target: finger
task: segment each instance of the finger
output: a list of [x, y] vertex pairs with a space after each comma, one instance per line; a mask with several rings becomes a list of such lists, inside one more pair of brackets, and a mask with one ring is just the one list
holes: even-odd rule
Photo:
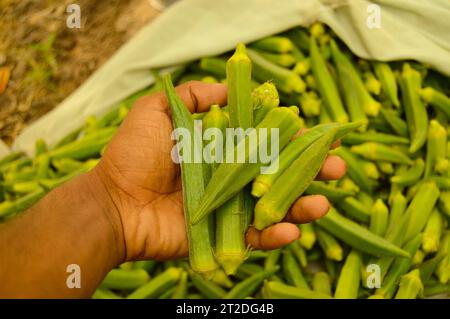
[[300, 237], [300, 232], [297, 226], [290, 223], [286, 223], [282, 222], [282, 223], [275, 224], [261, 231], [258, 230], [253, 227], [250, 228], [247, 233], [247, 242], [255, 249], [267, 250], [271, 250], [279, 248], [284, 246], [296, 240]]
[[296, 201], [289, 211], [284, 221], [293, 223], [298, 224], [308, 223], [318, 219], [325, 215], [329, 209], [329, 203], [326, 197], [321, 195], [310, 195], [301, 197]]
[[[211, 84], [198, 81], [191, 81], [176, 87], [176, 92], [190, 112], [206, 112], [212, 104], [218, 104], [222, 106], [226, 104], [227, 98], [227, 86], [224, 84]], [[168, 103], [167, 98], [164, 92], [160, 92], [158, 93], [140, 98], [135, 104], [135, 108], [150, 107], [155, 110], [168, 111]]]
[[340, 158], [339, 156], [333, 155], [329, 155], [326, 159], [319, 173], [316, 178], [318, 180], [336, 180], [342, 178], [346, 173], [346, 165], [345, 161]]

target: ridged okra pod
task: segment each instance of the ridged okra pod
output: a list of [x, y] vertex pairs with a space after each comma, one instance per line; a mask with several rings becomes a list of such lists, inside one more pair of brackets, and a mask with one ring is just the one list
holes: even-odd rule
[[370, 231], [375, 234], [381, 237], [384, 237], [388, 225], [389, 213], [388, 207], [384, 203], [382, 199], [377, 199], [372, 207], [370, 212], [371, 216], [370, 223]]
[[[376, 294], [383, 296], [385, 298], [391, 298], [395, 291], [399, 281], [400, 277], [407, 273], [410, 268], [412, 264], [412, 258], [405, 258], [397, 257], [387, 273], [385, 278], [382, 283], [381, 287], [376, 290]], [[405, 244], [404, 249], [406, 251], [412, 256], [419, 250], [421, 239], [419, 234], [412, 239]]]
[[306, 88], [306, 85], [299, 75], [288, 69], [273, 63], [265, 58], [256, 51], [251, 49], [247, 49], [247, 52], [252, 62], [253, 70], [253, 77], [259, 81], [263, 81], [272, 80], [281, 91], [288, 94], [295, 92], [300, 93], [304, 92]]
[[361, 144], [365, 142], [375, 142], [389, 145], [394, 144], [403, 144], [408, 145], [409, 141], [407, 138], [399, 136], [371, 131], [369, 132], [359, 133], [351, 132], [344, 137], [342, 141], [344, 144], [353, 145]]
[[369, 160], [376, 161], [384, 161], [399, 164], [403, 164], [412, 165], [413, 161], [405, 154], [401, 151], [390, 147], [383, 144], [372, 142], [367, 142], [362, 144], [356, 145], [351, 147], [351, 151]]
[[364, 84], [369, 93], [370, 93], [377, 96], [380, 95], [381, 91], [381, 83], [375, 76], [371, 71], [365, 71], [363, 75], [364, 77]]
[[292, 254], [297, 260], [301, 267], [306, 267], [308, 263], [306, 252], [299, 242], [299, 240], [296, 240], [286, 247], [290, 250]]
[[450, 98], [442, 92], [434, 88], [428, 87], [427, 87], [420, 90], [419, 94], [423, 100], [433, 106], [436, 110], [441, 112], [445, 114], [448, 119], [450, 119]]
[[280, 267], [276, 266], [270, 269], [265, 269], [263, 272], [257, 273], [238, 283], [223, 297], [226, 299], [232, 299], [245, 298], [250, 296], [263, 284], [264, 280], [268, 278], [277, 272]]
[[222, 288], [216, 284], [209, 280], [204, 279], [203, 277], [196, 273], [192, 271], [189, 271], [189, 276], [192, 283], [195, 288], [203, 294], [206, 298], [213, 299], [219, 299], [223, 298], [226, 294], [226, 291]]
[[343, 124], [332, 123], [326, 124], [318, 125], [299, 136], [289, 143], [279, 156], [277, 164], [278, 168], [275, 172], [268, 174], [261, 174], [256, 177], [253, 183], [252, 190], [252, 195], [259, 198], [269, 191], [274, 183], [292, 164], [310, 145], [316, 141], [326, 133], [335, 128], [337, 128], [335, 140], [340, 138], [352, 130], [357, 128], [360, 124], [356, 123], [351, 123]]
[[400, 117], [396, 111], [388, 109], [382, 108], [381, 107], [380, 112], [383, 119], [384, 119], [391, 129], [394, 132], [399, 136], [405, 138], [407, 138], [409, 134], [408, 133], [408, 128], [406, 122], [401, 118]]
[[348, 255], [342, 268], [338, 279], [334, 297], [340, 299], [355, 299], [358, 297], [358, 293], [360, 282], [360, 270], [362, 263], [360, 253], [353, 249]]
[[[218, 267], [213, 253], [212, 238], [212, 231], [209, 220], [205, 219], [196, 225], [192, 225], [193, 212], [197, 209], [200, 198], [202, 197], [205, 189], [207, 169], [206, 164], [187, 159], [180, 162], [183, 190], [183, 197], [185, 218], [189, 245], [189, 258], [192, 269], [211, 278]], [[172, 120], [175, 128], [182, 128], [188, 130], [191, 136], [190, 151], [191, 155], [199, 154], [201, 145], [197, 145], [192, 141], [199, 132], [195, 129], [193, 120], [190, 113], [176, 93], [169, 74], [164, 76], [164, 87], [169, 103], [172, 114]], [[197, 135], [198, 140], [202, 140]]]
[[279, 282], [271, 281], [265, 281], [263, 289], [263, 298], [268, 299], [328, 299], [332, 298], [329, 295], [304, 288], [294, 287]]
[[127, 296], [127, 299], [145, 299], [156, 298], [167, 290], [175, 286], [180, 278], [182, 271], [181, 269], [171, 267], [159, 275], [153, 278], [142, 286]]
[[280, 101], [278, 92], [275, 86], [272, 82], [265, 82], [253, 90], [251, 95], [252, 99], [253, 109], [253, 126], [256, 126], [262, 121], [269, 111], [279, 106]]
[[431, 120], [429, 124], [427, 139], [427, 145], [424, 177], [426, 178], [432, 175], [441, 174], [447, 173], [450, 169], [450, 163], [447, 158], [447, 133], [445, 128], [436, 120]]
[[338, 187], [319, 181], [315, 181], [310, 184], [310, 186], [305, 190], [305, 194], [310, 195], [320, 194], [326, 197], [332, 202], [338, 202], [349, 196], [353, 196], [356, 192], [354, 190], [350, 190], [346, 189], [341, 185]]
[[409, 254], [397, 246], [391, 243], [387, 240], [370, 232], [370, 231], [338, 213], [334, 208], [331, 208], [329, 212], [320, 219], [316, 221], [317, 224], [329, 232], [333, 235], [354, 248], [366, 253], [376, 256], [398, 256], [409, 257]]
[[306, 92], [301, 94], [299, 101], [301, 106], [302, 113], [307, 117], [314, 117], [319, 115], [321, 111], [321, 100], [319, 99], [314, 91], [309, 91], [311, 92]]
[[381, 84], [382, 90], [384, 95], [387, 96], [392, 103], [396, 108], [400, 107], [400, 103], [398, 97], [398, 92], [396, 79], [394, 74], [388, 63], [382, 62], [374, 62], [373, 65], [375, 73]]
[[314, 274], [312, 282], [313, 291], [324, 294], [330, 296], [332, 295], [331, 279], [329, 274], [325, 272], [318, 272]]
[[326, 257], [331, 260], [340, 261], [343, 259], [343, 249], [342, 247], [336, 239], [330, 234], [320, 228], [316, 230], [317, 235], [319, 244], [325, 254]]
[[437, 209], [434, 209], [429, 218], [425, 226], [422, 236], [422, 248], [425, 253], [430, 253], [435, 252], [439, 249], [440, 238], [443, 230], [444, 224], [443, 216], [441, 214]]
[[371, 214], [366, 205], [354, 197], [350, 197], [350, 196], [336, 202], [336, 206], [343, 212], [348, 216], [357, 221], [365, 223], [369, 222], [371, 218]]
[[410, 186], [415, 184], [420, 181], [421, 178], [423, 174], [425, 167], [425, 163], [422, 158], [419, 158], [415, 160], [413, 165], [408, 169], [404, 172], [400, 174], [397, 174], [391, 177], [390, 180], [393, 184], [404, 187], [405, 186]]
[[318, 173], [328, 153], [330, 147], [335, 138], [337, 128], [333, 128], [306, 148], [304, 152], [277, 178], [269, 191], [262, 196], [255, 206], [255, 213], [254, 226], [260, 230], [280, 221], [283, 219], [290, 207], [295, 201], [306, 189], [314, 179]]
[[342, 123], [346, 123], [349, 119], [347, 114], [341, 101], [336, 83], [329, 71], [325, 60], [318, 49], [315, 39], [311, 37], [310, 44], [310, 56], [311, 66], [316, 82], [318, 88], [324, 103], [326, 110], [333, 120]]
[[310, 250], [314, 245], [317, 239], [316, 233], [315, 232], [314, 225], [311, 223], [306, 223], [308, 224], [303, 224], [299, 225], [300, 230], [301, 232], [301, 236], [299, 240], [300, 243], [305, 249]]
[[251, 46], [261, 50], [278, 53], [287, 53], [292, 51], [294, 45], [293, 44], [289, 38], [281, 36], [270, 36], [256, 41], [251, 44]]
[[283, 67], [288, 68], [292, 67], [296, 62], [295, 58], [292, 54], [288, 53], [274, 53], [252, 48], [257, 52], [263, 57], [269, 61], [273, 63]]
[[143, 285], [149, 281], [150, 277], [146, 271], [142, 269], [132, 269], [128, 270], [120, 269], [112, 269], [106, 276], [102, 282], [101, 287], [106, 289], [125, 290], [136, 289]]
[[419, 269], [415, 269], [407, 274], [401, 277], [400, 281], [399, 288], [395, 296], [395, 299], [416, 299], [418, 295], [422, 293], [424, 288], [420, 276]]
[[99, 288], [98, 287], [92, 296], [92, 299], [122, 299], [122, 298], [113, 292], [107, 289]]
[[425, 144], [428, 130], [428, 116], [425, 107], [420, 98], [419, 93], [421, 86], [421, 74], [415, 70], [406, 62], [403, 66], [403, 70], [400, 77], [400, 85], [402, 93], [403, 105], [405, 113], [411, 141], [409, 151], [414, 154], [418, 150]]
[[296, 261], [290, 250], [284, 250], [282, 258], [282, 268], [284, 276], [289, 284], [296, 287], [305, 288], [309, 289], [309, 286], [305, 279], [303, 274], [299, 265]]
[[220, 78], [225, 78], [226, 76], [226, 60], [221, 58], [213, 57], [204, 57], [200, 59], [199, 66], [201, 70], [211, 73], [216, 76]]
[[[256, 160], [256, 163], [251, 163], [250, 159], [254, 158], [258, 159], [258, 154], [263, 146], [267, 146], [267, 142], [272, 140], [273, 129], [278, 129], [278, 144], [279, 150], [283, 149], [300, 128], [300, 122], [297, 114], [288, 108], [276, 108], [271, 110], [259, 125], [255, 129], [256, 137], [247, 136], [233, 149], [233, 161], [226, 161], [219, 166], [206, 188], [205, 193], [200, 200], [196, 211], [191, 222], [195, 224], [201, 220], [208, 214], [223, 204], [241, 190], [254, 178], [258, 175], [263, 164], [261, 161]], [[236, 161], [238, 153], [244, 147], [245, 149], [245, 158], [241, 161]], [[250, 143], [250, 138], [253, 138], [252, 143]], [[267, 134], [263, 136], [264, 130]]]

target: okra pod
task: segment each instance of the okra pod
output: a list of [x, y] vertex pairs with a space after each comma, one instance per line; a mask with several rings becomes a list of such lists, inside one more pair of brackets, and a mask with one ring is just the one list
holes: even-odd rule
[[427, 260], [421, 264], [419, 268], [421, 276], [423, 282], [428, 282], [438, 267], [444, 259], [448, 258], [450, 251], [450, 232], [447, 231], [442, 237], [439, 247], [438, 251], [435, 256]]
[[331, 296], [332, 292], [331, 283], [331, 279], [328, 273], [324, 272], [318, 272], [314, 274], [314, 275], [312, 283], [313, 291], [324, 294], [330, 296]]
[[296, 261], [290, 250], [284, 250], [282, 258], [282, 269], [286, 279], [287, 283], [293, 286], [309, 289], [309, 286], [305, 279], [303, 274], [299, 265]]
[[441, 192], [441, 196], [440, 196], [438, 204], [439, 208], [443, 214], [444, 213], [447, 217], [448, 218], [450, 218], [450, 191], [443, 191], [445, 192]]
[[282, 252], [280, 249], [276, 249], [269, 252], [269, 254], [265, 260], [264, 263], [264, 269], [267, 270], [271, 269], [276, 266], [281, 256]]
[[[260, 169], [263, 164], [260, 161], [255, 163], [250, 163], [249, 159], [257, 157], [261, 145], [266, 145], [267, 140], [272, 140], [272, 128], [279, 129], [278, 145], [280, 150], [284, 148], [291, 138], [300, 128], [300, 123], [298, 117], [293, 111], [288, 108], [276, 108], [269, 112], [260, 124], [255, 129], [256, 133], [257, 143], [249, 143], [250, 136], [246, 136], [235, 148], [232, 155], [234, 159], [238, 151], [242, 148], [239, 144], [243, 143], [244, 147], [248, 147], [248, 151], [245, 152], [245, 157], [243, 163], [237, 163], [233, 161], [232, 163], [224, 162], [219, 166], [206, 188], [205, 193], [200, 200], [198, 207], [190, 223], [197, 223], [210, 213], [215, 209], [223, 204], [241, 190], [254, 178], [258, 175]], [[260, 138], [260, 129], [266, 129], [266, 138]]]
[[267, 299], [330, 299], [331, 297], [326, 294], [313, 291], [308, 289], [296, 287], [289, 286], [282, 283], [277, 282], [273, 281], [265, 281], [263, 289], [263, 297]]
[[321, 108], [321, 102], [320, 100], [315, 93], [316, 92], [311, 91], [311, 92], [302, 93], [300, 97], [300, 101], [301, 109], [303, 113], [306, 117], [312, 117], [317, 116], [320, 114]]
[[397, 246], [391, 243], [385, 239], [370, 232], [370, 231], [354, 222], [344, 217], [333, 208], [331, 208], [327, 215], [315, 222], [320, 226], [347, 244], [363, 252], [376, 256], [398, 256], [409, 257], [409, 254]]
[[224, 298], [225, 294], [226, 296], [226, 291], [222, 288], [216, 284], [209, 280], [204, 279], [203, 277], [196, 273], [192, 271], [189, 271], [189, 276], [191, 280], [192, 283], [199, 292], [206, 297], [210, 299], [219, 299]]
[[79, 161], [69, 158], [62, 158], [60, 159], [55, 159], [51, 161], [51, 165], [56, 168], [56, 169], [59, 173], [66, 174], [70, 173], [77, 170], [81, 168], [83, 164], [81, 161]]
[[9, 154], [1, 159], [0, 160], [0, 168], [1, 168], [6, 165], [12, 162], [17, 160], [24, 155], [20, 152], [13, 152]]
[[357, 199], [353, 197], [347, 197], [342, 200], [336, 201], [336, 206], [346, 215], [360, 222], [369, 223], [370, 219], [371, 219], [371, 215], [366, 205]]
[[310, 195], [319, 194], [324, 196], [332, 202], [338, 202], [349, 196], [355, 195], [355, 191], [345, 189], [341, 187], [339, 188], [319, 181], [315, 181], [310, 184], [310, 186], [305, 190], [305, 194]]
[[333, 260], [337, 261], [341, 261], [343, 258], [343, 249], [342, 247], [334, 237], [325, 231], [319, 228], [316, 231], [318, 237], [318, 241], [327, 258]]
[[92, 296], [92, 299], [120, 299], [122, 298], [113, 292], [107, 289], [99, 288], [98, 287]]
[[142, 269], [133, 269], [129, 270], [119, 269], [112, 269], [105, 277], [101, 284], [101, 288], [111, 289], [116, 290], [129, 290], [136, 289], [140, 287], [149, 281], [150, 277], [146, 271]]
[[270, 190], [274, 183], [288, 168], [292, 166], [294, 161], [310, 146], [326, 133], [335, 128], [337, 129], [335, 139], [340, 138], [352, 130], [358, 127], [360, 123], [349, 123], [341, 125], [336, 123], [332, 123], [330, 124], [326, 124], [318, 125], [291, 141], [281, 153], [278, 160], [278, 168], [275, 173], [265, 174], [261, 174], [256, 177], [253, 183], [252, 191], [252, 195], [256, 197], [261, 197]]
[[351, 146], [351, 151], [367, 159], [374, 161], [384, 161], [399, 164], [403, 164], [412, 165], [413, 161], [406, 155], [402, 152], [396, 149], [390, 147], [383, 144], [372, 142], [366, 142], [362, 144]]
[[159, 275], [155, 277], [139, 288], [126, 297], [129, 299], [147, 299], [156, 298], [168, 289], [175, 286], [180, 278], [182, 273], [182, 270], [178, 268], [169, 268]]
[[404, 173], [395, 175], [390, 178], [391, 183], [395, 184], [399, 186], [410, 186], [416, 184], [421, 178], [423, 174], [425, 167], [425, 163], [422, 158], [419, 158], [415, 160], [413, 165], [407, 170]]
[[[395, 291], [399, 281], [400, 277], [404, 275], [410, 268], [412, 264], [412, 259], [408, 258], [402, 258], [398, 257], [395, 260], [382, 283], [381, 287], [376, 290], [376, 294], [383, 296], [385, 298], [391, 298]], [[411, 240], [406, 243], [404, 247], [404, 250], [409, 253], [410, 256], [413, 256], [419, 248], [421, 240], [420, 235], [417, 235]]]
[[436, 110], [441, 112], [445, 114], [448, 119], [450, 119], [450, 98], [447, 96], [442, 92], [441, 92], [437, 89], [429, 87], [425, 87], [419, 91], [419, 94], [423, 100], [433, 106]]
[[412, 259], [412, 263], [414, 267], [419, 267], [421, 265], [425, 258], [425, 254], [424, 251], [419, 249], [414, 255]]
[[310, 45], [310, 55], [311, 66], [316, 82], [318, 88], [324, 103], [326, 110], [333, 120], [342, 123], [346, 123], [349, 119], [340, 98], [337, 86], [327, 67], [326, 62], [319, 51], [315, 39], [311, 36]]
[[157, 262], [153, 260], [146, 260], [144, 261], [138, 261], [134, 262], [132, 268], [135, 269], [143, 269], [147, 271], [148, 273], [152, 273], [156, 266], [157, 266]]
[[[254, 226], [260, 230], [280, 221], [284, 218], [290, 207], [295, 201], [306, 189], [314, 179], [318, 173], [328, 153], [330, 147], [335, 138], [336, 133], [336, 129], [334, 128], [328, 132], [311, 144], [275, 181], [270, 190], [260, 198], [255, 207], [255, 213]], [[301, 169], [308, 166], [307, 171]]]
[[5, 201], [0, 204], [0, 218], [6, 218], [15, 214], [23, 211], [27, 209], [39, 201], [43, 197], [45, 196], [46, 192], [41, 188], [39, 188], [34, 191], [24, 196], [19, 198], [14, 201]]
[[421, 76], [419, 72], [415, 70], [406, 62], [403, 66], [403, 70], [400, 79], [400, 85], [402, 93], [403, 103], [403, 107], [405, 112], [411, 144], [410, 145], [409, 152], [414, 153], [424, 145], [426, 141], [428, 128], [428, 116], [425, 107], [422, 102], [418, 93], [421, 87]]
[[389, 218], [388, 227], [386, 231], [386, 238], [389, 238], [389, 234], [394, 230], [401, 221], [403, 215], [406, 210], [407, 202], [405, 197], [400, 192], [393, 195], [392, 202], [390, 205], [390, 213]]
[[338, 184], [341, 189], [349, 194], [348, 196], [352, 196], [357, 194], [360, 190], [359, 186], [352, 180], [346, 176], [339, 181], [339, 184]]
[[258, 273], [264, 271], [264, 268], [258, 264], [254, 263], [251, 263], [247, 261], [241, 265], [240, 266], [237, 271], [235, 275], [238, 279], [243, 280], [247, 278], [256, 273]]
[[424, 293], [425, 297], [431, 297], [437, 295], [445, 295], [447, 296], [447, 298], [450, 293], [450, 284], [433, 283], [431, 284], [426, 284], [424, 288]]
[[305, 52], [309, 52], [310, 50], [310, 38], [308, 32], [302, 29], [298, 28], [293, 28], [295, 29], [288, 30], [286, 34], [288, 38], [292, 41], [292, 43], [303, 51]]
[[301, 246], [308, 250], [310, 250], [314, 245], [317, 239], [314, 227], [315, 226], [311, 223], [305, 223], [307, 224], [303, 224], [299, 225], [300, 230], [301, 232], [301, 236], [299, 240]]
[[398, 108], [400, 107], [400, 103], [398, 98], [397, 87], [397, 83], [393, 72], [388, 63], [382, 62], [374, 62], [373, 65], [375, 73], [381, 84], [382, 90], [384, 95], [387, 96], [394, 106]]
[[[206, 276], [212, 276], [218, 267], [214, 257], [211, 239], [212, 235], [209, 219], [205, 219], [196, 225], [192, 225], [193, 212], [198, 208], [198, 203], [204, 192], [206, 182], [205, 178], [206, 170], [206, 165], [202, 163], [197, 163], [189, 160], [180, 162], [183, 191], [183, 197], [185, 218], [189, 245], [189, 258], [192, 269]], [[186, 107], [176, 93], [169, 74], [164, 76], [164, 87], [172, 113], [172, 120], [175, 128], [183, 128], [189, 130], [192, 139], [199, 133], [195, 128], [192, 118]], [[191, 154], [200, 153], [199, 146], [195, 143], [191, 143]]]
[[403, 276], [400, 280], [399, 289], [395, 295], [395, 299], [416, 299], [417, 296], [423, 292], [423, 286], [420, 277], [419, 269], [415, 269]]
[[301, 267], [303, 267], [303, 268], [307, 266], [308, 262], [305, 250], [304, 250], [299, 241], [299, 240], [292, 242], [291, 244], [287, 246], [290, 251], [292, 254], [297, 260]]
[[406, 123], [403, 119], [398, 116], [398, 113], [393, 110], [392, 110], [381, 108], [380, 111], [381, 115], [384, 120], [389, 126], [391, 130], [401, 137], [406, 138], [408, 137], [408, 128]]
[[407, 138], [399, 136], [389, 134], [381, 133], [371, 131], [369, 132], [357, 133], [351, 132], [346, 135], [342, 140], [343, 143], [349, 145], [354, 145], [361, 144], [367, 142], [375, 142], [389, 145], [394, 144], [409, 144], [409, 140]]
[[[447, 153], [446, 149], [447, 145], [447, 134], [446, 130], [439, 122], [435, 120], [431, 120], [429, 124], [427, 139], [427, 146], [424, 177], [426, 178], [437, 173], [444, 173], [449, 171], [450, 167], [447, 158], [446, 160]], [[441, 160], [441, 167], [438, 166], [439, 160]], [[446, 165], [444, 164], [446, 161]]]
[[368, 91], [369, 92], [374, 95], [380, 95], [381, 91], [381, 82], [376, 78], [372, 72], [368, 71], [367, 71], [363, 73], [365, 81], [364, 82], [365, 86]]
[[305, 84], [299, 75], [290, 70], [273, 63], [262, 56], [254, 50], [248, 48], [247, 52], [252, 62], [253, 68], [253, 75], [255, 79], [259, 81], [263, 81], [272, 80], [280, 90], [288, 94], [295, 92], [300, 93], [304, 92], [306, 88]]
[[226, 65], [227, 61], [224, 59], [216, 57], [204, 57], [200, 59], [199, 66], [201, 70], [212, 74], [220, 78], [225, 78], [226, 76]]
[[443, 230], [444, 222], [443, 217], [437, 209], [434, 209], [429, 218], [425, 226], [422, 236], [422, 248], [425, 253], [430, 253], [435, 252], [439, 249], [440, 238]]
[[384, 237], [388, 225], [389, 213], [388, 207], [384, 203], [381, 199], [377, 199], [371, 209], [370, 228], [369, 228], [371, 232], [381, 237]]
[[311, 67], [309, 58], [304, 58], [302, 59], [296, 63], [293, 69], [294, 72], [300, 74], [298, 75], [304, 76], [308, 74], [310, 70], [310, 66]]
[[262, 50], [259, 50], [254, 48], [254, 50], [267, 60], [273, 63], [283, 67], [288, 68], [292, 67], [296, 62], [295, 58], [292, 54], [288, 53], [276, 53], [266, 52]]
[[181, 275], [178, 283], [173, 292], [171, 293], [170, 298], [173, 299], [185, 299], [187, 298], [188, 288], [188, 273], [184, 270]]
[[343, 266], [340, 274], [338, 279], [334, 297], [338, 299], [355, 299], [358, 297], [358, 293], [360, 282], [360, 270], [362, 263], [360, 254], [356, 250], [352, 250], [348, 255]]
[[272, 82], [265, 82], [253, 90], [251, 95], [252, 99], [253, 109], [253, 126], [256, 126], [262, 121], [269, 111], [279, 106], [279, 101], [280, 101], [278, 92], [275, 86]]
[[250, 296], [263, 284], [264, 280], [268, 278], [277, 272], [280, 267], [276, 266], [270, 269], [265, 269], [262, 273], [257, 273], [238, 283], [223, 297], [226, 299], [241, 299]]
[[289, 38], [280, 36], [271, 36], [256, 41], [251, 44], [252, 47], [262, 50], [278, 53], [286, 53], [291, 52], [293, 48], [293, 44]]

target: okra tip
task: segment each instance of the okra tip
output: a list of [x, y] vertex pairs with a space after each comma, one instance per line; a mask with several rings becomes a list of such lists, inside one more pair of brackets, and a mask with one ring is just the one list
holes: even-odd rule
[[253, 182], [251, 194], [255, 197], [259, 198], [269, 191], [269, 185], [263, 181], [261, 181], [257, 179], [255, 179], [254, 184]]
[[234, 275], [241, 264], [245, 261], [246, 257], [246, 254], [238, 253], [234, 254], [225, 254], [227, 255], [221, 254], [220, 256], [216, 256], [217, 261], [221, 266], [225, 272], [226, 275]]

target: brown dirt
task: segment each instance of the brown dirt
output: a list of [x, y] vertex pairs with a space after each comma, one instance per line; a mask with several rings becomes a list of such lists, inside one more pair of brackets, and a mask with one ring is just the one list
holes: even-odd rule
[[74, 2], [70, 0], [0, 0], [0, 67], [8, 67], [12, 73], [6, 91], [0, 94], [0, 138], [9, 145], [23, 128], [53, 108], [78, 87], [120, 47], [148, 22], [158, 15], [158, 11], [150, 6], [148, 0], [79, 0], [75, 2], [81, 7], [81, 29], [69, 29], [66, 25], [66, 18], [70, 14], [66, 12], [67, 5]]

